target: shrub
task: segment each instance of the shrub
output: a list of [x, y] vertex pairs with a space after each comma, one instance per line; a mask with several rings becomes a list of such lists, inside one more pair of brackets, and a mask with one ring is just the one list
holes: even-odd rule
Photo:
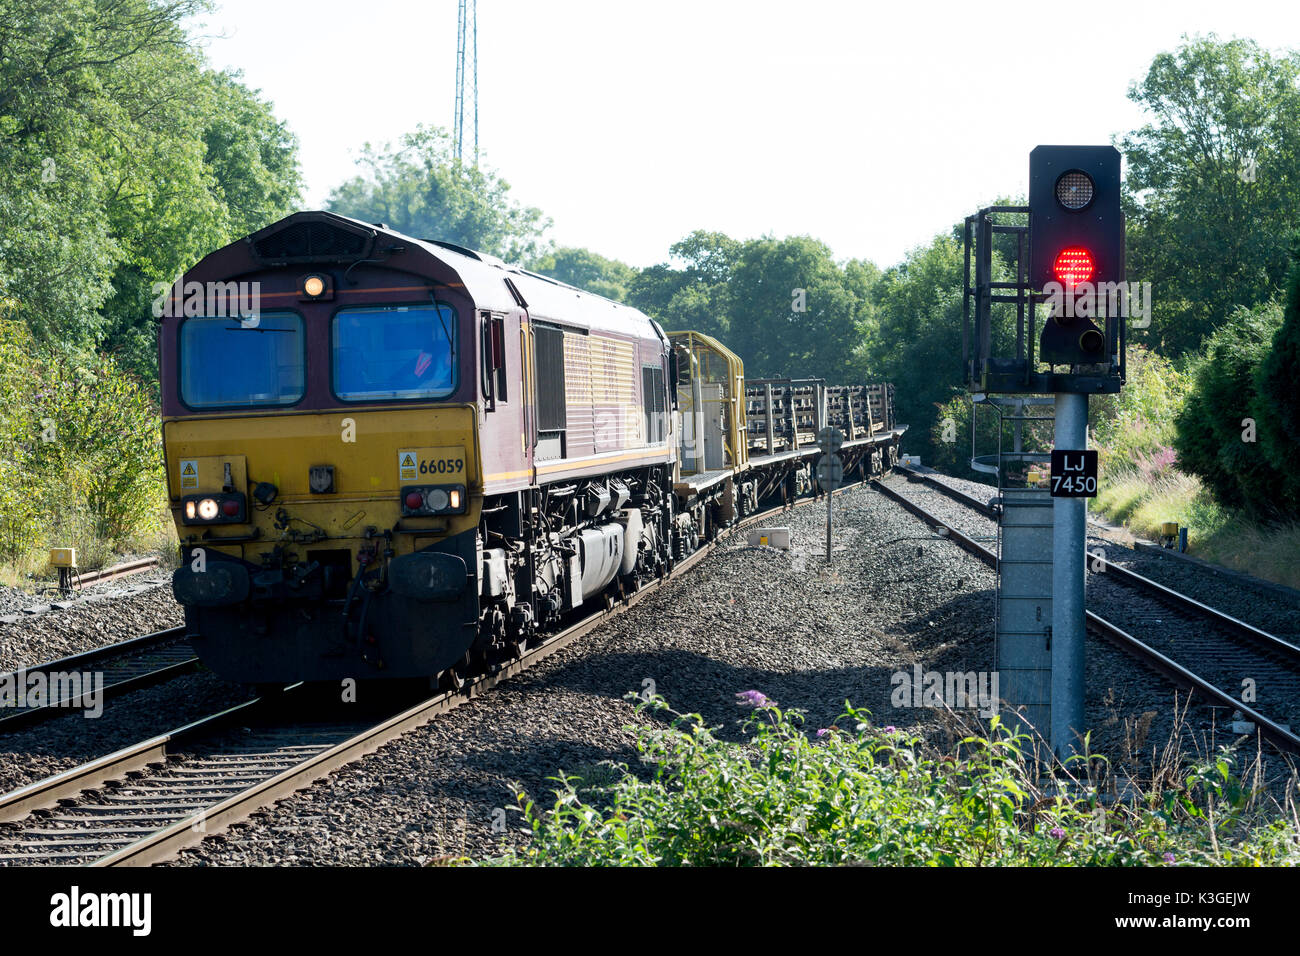
[[0, 531], [0, 555], [11, 561], [33, 560], [50, 543], [77, 547], [86, 555], [102, 554], [155, 525], [166, 504], [158, 413], [147, 388], [109, 357], [52, 355], [38, 348], [23, 325], [8, 320], [0, 323]]
[[1191, 379], [1167, 359], [1144, 347], [1134, 345], [1129, 348], [1127, 381], [1120, 393], [1094, 397], [1090, 403], [1090, 423], [1092, 427], [1092, 445], [1099, 450], [1099, 468], [1103, 481], [1136, 468], [1155, 465], [1157, 471], [1166, 470], [1172, 462], [1164, 463], [1164, 459], [1171, 457], [1176, 432], [1174, 422], [1191, 389]]
[[[672, 725], [638, 729], [638, 750], [651, 767], [648, 781], [627, 770], [608, 786], [584, 786], [582, 779], [561, 774], [553, 805], [544, 811], [519, 793], [520, 809], [532, 832], [531, 842], [497, 862], [545, 865], [789, 865], [866, 863], [887, 865], [1086, 865], [1251, 864], [1300, 861], [1297, 833], [1285, 815], [1256, 815], [1253, 796], [1241, 782], [1232, 751], [1224, 749], [1161, 777], [1173, 783], [1103, 809], [1096, 781], [1058, 775], [1057, 786], [1041, 790], [1025, 737], [1012, 737], [994, 718], [988, 735], [971, 734], [951, 753], [939, 753], [906, 732], [872, 726], [867, 715], [848, 706], [833, 727], [806, 734], [797, 711], [785, 712], [753, 691], [758, 710], [747, 726], [753, 735], [747, 743], [727, 743], [714, 735], [696, 714], [673, 714]], [[1086, 756], [1074, 765], [1081, 769], [1096, 766], [1099, 758]]]
[[1269, 350], [1276, 331], [1281, 323], [1281, 309], [1274, 303], [1252, 309], [1239, 309], [1209, 340], [1205, 357], [1195, 369], [1195, 387], [1177, 420], [1176, 450], [1183, 468], [1199, 476], [1223, 505], [1243, 509], [1257, 517], [1273, 515], [1277, 491], [1283, 479], [1259, 442], [1245, 440], [1245, 419], [1254, 417], [1256, 401], [1256, 373]]
[[1272, 490], [1283, 514], [1300, 517], [1300, 230], [1291, 236], [1291, 268], [1287, 279], [1284, 317], [1272, 340], [1270, 348], [1255, 374], [1253, 411], [1258, 423], [1259, 448], [1282, 481]]

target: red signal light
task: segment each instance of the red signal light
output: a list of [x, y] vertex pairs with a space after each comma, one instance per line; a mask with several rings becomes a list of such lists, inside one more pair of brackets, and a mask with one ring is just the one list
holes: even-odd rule
[[408, 492], [405, 499], [406, 507], [411, 510], [416, 510], [422, 508], [424, 503], [423, 496], [418, 492]]
[[222, 504], [222, 510], [227, 517], [235, 517], [240, 513], [241, 507], [239, 501], [232, 499], [227, 499]]
[[1076, 285], [1090, 281], [1095, 271], [1095, 263], [1092, 255], [1087, 249], [1072, 247], [1061, 251], [1056, 258], [1054, 265], [1054, 274], [1057, 281], [1064, 285]]

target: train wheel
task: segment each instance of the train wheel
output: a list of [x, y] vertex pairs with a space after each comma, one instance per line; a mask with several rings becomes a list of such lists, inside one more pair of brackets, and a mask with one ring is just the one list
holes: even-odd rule
[[465, 686], [471, 673], [472, 663], [471, 653], [467, 652], [464, 657], [450, 668], [443, 672], [441, 682], [444, 688], [454, 693], [459, 693]]

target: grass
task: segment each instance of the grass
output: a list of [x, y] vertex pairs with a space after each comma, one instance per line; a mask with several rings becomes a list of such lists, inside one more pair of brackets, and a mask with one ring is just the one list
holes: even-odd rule
[[112, 540], [97, 533], [94, 521], [84, 512], [77, 511], [54, 523], [41, 534], [41, 540], [17, 558], [0, 564], [0, 585], [28, 589], [57, 582], [58, 572], [48, 564], [49, 550], [55, 547], [76, 547], [79, 570], [96, 570], [116, 563], [125, 556], [160, 555], [167, 564], [174, 563], [178, 544], [174, 525], [169, 511], [163, 510], [153, 516], [138, 529], [124, 539]]
[[1158, 541], [1161, 523], [1173, 521], [1188, 529], [1189, 553], [1215, 563], [1293, 588], [1300, 588], [1300, 523], [1263, 526], [1251, 522], [1219, 506], [1195, 477], [1171, 469], [1159, 475], [1148, 477], [1136, 470], [1122, 471], [1104, 484], [1094, 503], [1093, 510], [1126, 527], [1136, 535]]
[[532, 833], [528, 843], [485, 863], [501, 865], [811, 865], [1066, 866], [1079, 865], [1294, 865], [1300, 862], [1300, 815], [1296, 809], [1297, 777], [1289, 765], [1284, 777], [1266, 781], [1262, 755], [1221, 746], [1207, 752], [1189, 745], [1185, 710], [1165, 747], [1151, 747], [1149, 770], [1112, 775], [1104, 757], [1085, 755], [1044, 775], [1027, 737], [1013, 737], [995, 721], [973, 729], [946, 751], [897, 728], [873, 726], [869, 715], [849, 706], [831, 728], [804, 730], [801, 715], [763, 701], [745, 727], [752, 735], [746, 743], [721, 740], [694, 714], [677, 714], [658, 698], [646, 705], [671, 717], [670, 723], [636, 728], [642, 767], [623, 767], [613, 778], [601, 767], [595, 781], [561, 773], [549, 805], [538, 805], [519, 791], [519, 809]]

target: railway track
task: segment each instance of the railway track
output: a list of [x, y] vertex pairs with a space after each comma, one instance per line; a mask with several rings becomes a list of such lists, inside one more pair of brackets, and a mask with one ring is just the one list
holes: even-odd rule
[[152, 633], [0, 676], [1, 681], [12, 681], [15, 688], [45, 687], [40, 701], [22, 706], [0, 708], [0, 733], [10, 732], [94, 704], [95, 678], [101, 679], [102, 700], [162, 682], [195, 669], [199, 662], [185, 637], [185, 628], [181, 626]]
[[[493, 671], [468, 678], [462, 688], [442, 692], [382, 718], [339, 719], [337, 703], [324, 718], [307, 724], [285, 714], [321, 689], [294, 685], [280, 694], [260, 697], [100, 758], [0, 797], [0, 865], [45, 864], [146, 865], [172, 857], [177, 851], [252, 814], [443, 713], [479, 696], [572, 643], [703, 561], [717, 545], [750, 526], [784, 512], [778, 507], [747, 517], [680, 562], [669, 575], [579, 621]], [[822, 503], [825, 498], [808, 498], [795, 505]]]
[[[1284, 751], [1300, 754], [1300, 738], [1291, 728], [1300, 724], [1300, 647], [1118, 565], [1097, 554], [1090, 554], [1086, 565], [1091, 573], [1090, 600], [1099, 594], [1113, 609], [1110, 620], [1090, 610], [1086, 612], [1087, 628], [1151, 666], [1182, 687], [1196, 691], [1214, 705], [1229, 708], [1257, 727], [1261, 735]], [[875, 488], [932, 526], [945, 529], [946, 537], [992, 567], [997, 567], [997, 553], [979, 541], [979, 529], [969, 520], [954, 524], [935, 515], [918, 502], [877, 481]], [[993, 522], [997, 507], [921, 473], [900, 466], [899, 472]], [[1260, 706], [1266, 701], [1272, 717], [1240, 700], [1244, 679], [1253, 680]], [[1112, 587], [1140, 592], [1151, 600], [1143, 606], [1117, 599]]]
[[100, 584], [123, 577], [155, 569], [160, 566], [160, 559], [155, 556], [130, 561], [99, 570], [81, 573], [74, 578], [75, 587], [82, 587], [92, 584]]

